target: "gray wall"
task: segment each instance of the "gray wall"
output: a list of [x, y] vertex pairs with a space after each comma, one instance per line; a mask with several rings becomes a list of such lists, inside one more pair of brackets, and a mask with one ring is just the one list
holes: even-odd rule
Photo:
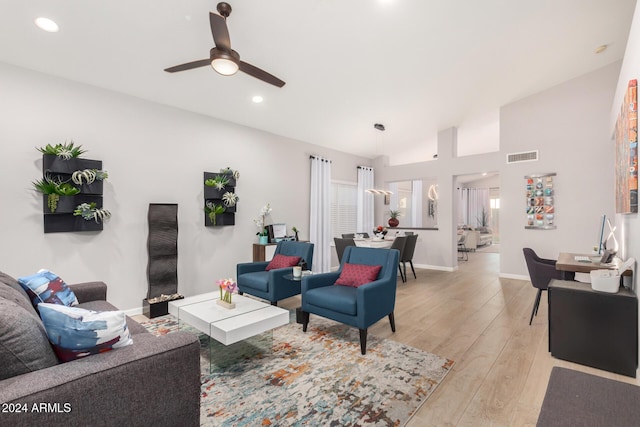
[[[614, 153], [609, 122], [609, 114], [621, 63], [616, 63], [501, 108], [501, 150], [504, 154], [539, 149], [539, 161], [505, 165], [501, 169], [501, 274], [506, 275], [528, 275], [521, 248], [530, 246], [542, 257], [557, 258], [559, 252], [588, 253], [597, 242], [601, 214], [612, 215], [614, 207], [613, 180]], [[555, 172], [554, 185], [557, 230], [525, 230], [525, 175]]]
[[[4, 185], [0, 225], [0, 270], [15, 276], [31, 274], [41, 268], [50, 269], [69, 282], [103, 280], [109, 285], [108, 298], [122, 309], [139, 308], [147, 290], [146, 269], [147, 209], [150, 202], [179, 203], [179, 292], [189, 295], [211, 290], [216, 279], [235, 276], [235, 263], [251, 260], [257, 229], [253, 222], [263, 205], [269, 202], [273, 208], [270, 220], [297, 226], [303, 239], [309, 237], [309, 154], [316, 154], [332, 160], [332, 174], [335, 179], [356, 182], [358, 165], [370, 165], [369, 160], [127, 96], [0, 63], [0, 139], [3, 145], [0, 160], [0, 177]], [[88, 150], [86, 158], [102, 160], [110, 176], [105, 185], [104, 205], [113, 215], [101, 233], [65, 233], [43, 234], [42, 197], [31, 189], [31, 182], [41, 177], [41, 154], [34, 148], [71, 139]], [[203, 171], [215, 172], [227, 165], [241, 173], [236, 191], [240, 198], [235, 226], [212, 228], [203, 227]]]

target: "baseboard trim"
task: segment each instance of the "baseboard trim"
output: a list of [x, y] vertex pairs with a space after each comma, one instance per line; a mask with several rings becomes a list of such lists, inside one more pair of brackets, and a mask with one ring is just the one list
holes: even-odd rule
[[457, 266], [453, 267], [440, 266], [423, 264], [414, 264], [415, 269], [416, 268], [427, 269], [443, 271], [452, 272], [456, 271], [458, 268]]
[[139, 315], [143, 314], [143, 310], [142, 307], [137, 307], [139, 308], [128, 309], [130, 310], [124, 310], [124, 312], [126, 315], [131, 317], [132, 316]]
[[499, 273], [498, 277], [500, 278], [511, 279], [529, 281], [530, 277], [526, 275], [522, 275], [503, 273]]

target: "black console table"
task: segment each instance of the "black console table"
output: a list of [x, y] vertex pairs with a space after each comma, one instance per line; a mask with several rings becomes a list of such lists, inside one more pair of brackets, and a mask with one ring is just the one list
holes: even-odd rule
[[636, 378], [638, 354], [638, 301], [634, 292], [621, 287], [618, 293], [612, 294], [593, 291], [589, 284], [572, 281], [552, 280], [548, 288], [549, 324], [549, 349], [553, 357]]

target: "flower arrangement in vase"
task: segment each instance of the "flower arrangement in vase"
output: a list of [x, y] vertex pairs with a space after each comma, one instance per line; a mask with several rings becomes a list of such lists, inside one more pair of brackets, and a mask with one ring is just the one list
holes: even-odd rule
[[265, 225], [265, 220], [266, 216], [270, 214], [272, 210], [268, 202], [261, 210], [259, 217], [253, 220], [256, 225], [259, 229], [258, 233], [256, 233], [259, 237], [259, 243], [267, 245], [268, 241], [268, 233], [267, 229]]
[[388, 231], [386, 227], [379, 225], [373, 230], [373, 234], [378, 238], [384, 238]]
[[222, 279], [215, 282], [219, 286], [220, 294], [220, 299], [215, 301], [217, 304], [229, 309], [235, 308], [235, 303], [232, 302], [232, 294], [237, 292], [238, 288], [237, 284], [233, 279], [229, 278], [230, 279]]

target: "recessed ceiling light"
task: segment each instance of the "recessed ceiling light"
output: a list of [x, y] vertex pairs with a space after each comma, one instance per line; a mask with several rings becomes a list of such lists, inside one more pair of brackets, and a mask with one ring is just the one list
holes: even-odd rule
[[262, 103], [263, 101], [263, 97], [259, 95], [255, 95], [257, 96], [253, 96], [252, 101], [255, 103]]
[[597, 47], [594, 51], [597, 54], [601, 53], [606, 50], [608, 46], [605, 44]]
[[58, 32], [59, 30], [59, 26], [52, 20], [48, 18], [42, 17], [37, 17], [34, 22], [37, 26], [43, 30], [49, 32]]

